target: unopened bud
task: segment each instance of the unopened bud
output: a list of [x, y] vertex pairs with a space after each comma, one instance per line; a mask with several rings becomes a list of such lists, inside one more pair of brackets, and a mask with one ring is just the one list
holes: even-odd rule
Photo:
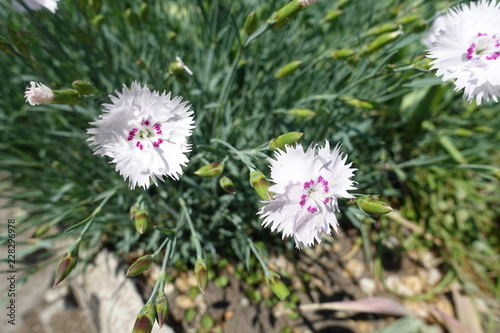
[[136, 65], [137, 65], [139, 69], [146, 69], [147, 67], [147, 66], [144, 60], [140, 59], [136, 61]]
[[268, 21], [268, 27], [273, 30], [279, 29], [287, 24], [289, 20], [296, 16], [299, 12], [303, 10], [308, 6], [317, 1], [315, 0], [294, 0], [289, 3], [277, 11], [272, 14]]
[[135, 27], [137, 24], [137, 19], [135, 14], [131, 8], [127, 8], [129, 9], [126, 9], [123, 15], [124, 15], [124, 17], [129, 24], [130, 26]]
[[339, 49], [331, 51], [329, 56], [333, 59], [337, 59], [336, 60], [348, 58], [354, 55], [355, 53], [355, 51], [351, 49]]
[[129, 268], [126, 274], [126, 276], [135, 276], [140, 274], [144, 272], [149, 269], [152, 264], [155, 258], [151, 255], [146, 255], [137, 259]]
[[371, 196], [363, 196], [355, 199], [355, 204], [363, 211], [370, 214], [386, 214], [392, 211], [394, 209], [390, 205], [386, 203]]
[[336, 6], [337, 8], [342, 9], [343, 9], [348, 6], [351, 1], [352, 0], [338, 0]]
[[148, 214], [146, 210], [144, 209], [139, 209], [135, 212], [134, 216], [135, 228], [136, 226], [136, 231], [141, 234], [145, 233], [148, 227]]
[[290, 294], [289, 290], [288, 289], [284, 283], [277, 277], [272, 277], [274, 278], [266, 278], [266, 282], [268, 286], [275, 295], [281, 300], [283, 300], [287, 298]]
[[131, 220], [132, 219], [134, 218], [136, 213], [139, 209], [140, 207], [139, 203], [136, 202], [134, 205], [133, 204], [129, 210], [129, 214]]
[[90, 83], [86, 81], [81, 80], [77, 80], [72, 83], [73, 88], [74, 88], [82, 95], [90, 95], [97, 91], [97, 89]]
[[50, 224], [46, 223], [38, 227], [35, 231], [33, 235], [34, 238], [38, 238], [44, 235], [50, 228]]
[[257, 193], [263, 200], [270, 201], [273, 199], [271, 194], [268, 189], [269, 189], [270, 185], [265, 176], [261, 172], [257, 171], [252, 171], [250, 174], [250, 183], [251, 185]]
[[384, 46], [392, 42], [398, 38], [402, 33], [403, 32], [399, 30], [397, 31], [392, 32], [388, 33], [385, 33], [381, 35], [361, 49], [360, 54], [362, 56], [369, 55], [380, 49]]
[[64, 104], [71, 105], [79, 103], [80, 94], [77, 90], [67, 89], [65, 90], [53, 90], [54, 97], [52, 101], [52, 104]]
[[160, 290], [157, 297], [156, 302], [155, 300], [156, 316], [157, 320], [160, 327], [161, 328], [164, 324], [168, 316], [168, 312], [169, 308], [168, 300], [163, 291], [161, 290]]
[[77, 265], [78, 257], [79, 244], [73, 244], [70, 248], [66, 254], [63, 258], [58, 264], [55, 275], [54, 280], [53, 287], [55, 287], [68, 276], [71, 272]]
[[147, 302], [144, 306], [140, 311], [137, 317], [133, 328], [132, 333], [150, 333], [152, 330], [156, 316], [156, 310], [155, 305], [151, 302]]
[[301, 138], [303, 137], [303, 133], [299, 132], [289, 132], [271, 140], [271, 141], [268, 148], [272, 151], [279, 149], [284, 150], [286, 145], [293, 145], [296, 143], [300, 142]]
[[195, 274], [198, 287], [202, 293], [204, 293], [206, 289], [208, 282], [208, 278], [206, 262], [203, 258], [199, 257], [198, 258], [195, 264]]
[[304, 118], [311, 117], [315, 115], [315, 112], [309, 109], [305, 109], [293, 108], [295, 109], [291, 109], [287, 112], [291, 115], [298, 118]]
[[104, 24], [105, 20], [105, 16], [101, 14], [98, 15], [97, 15], [92, 19], [92, 23], [95, 27], [99, 28]]
[[376, 108], [376, 103], [368, 101], [357, 99], [353, 97], [349, 96], [346, 96], [341, 98], [345, 103], [346, 104], [354, 107], [358, 107], [358, 108], [371, 110], [375, 108]]
[[275, 78], [283, 78], [288, 76], [295, 72], [299, 67], [302, 63], [302, 61], [295, 61], [291, 62], [278, 69], [278, 70], [275, 75]]
[[247, 18], [244, 25], [245, 31], [247, 35], [251, 35], [257, 30], [258, 26], [258, 17], [254, 10], [253, 12], [250, 13]]
[[404, 16], [400, 18], [397, 20], [396, 21], [397, 24], [406, 25], [415, 21], [420, 18], [420, 16], [415, 14], [410, 14], [405, 16]]
[[140, 7], [139, 10], [139, 16], [142, 21], [147, 21], [147, 20], [149, 16], [149, 7], [147, 3], [143, 2]]
[[326, 15], [325, 14], [324, 19], [325, 21], [329, 21], [331, 22], [336, 20], [343, 12], [343, 10], [339, 9], [335, 9], [328, 11]]
[[193, 173], [195, 174], [202, 177], [216, 177], [220, 175], [223, 172], [224, 168], [224, 163], [222, 162], [214, 162], [209, 164], [202, 167]]
[[386, 23], [373, 27], [367, 31], [367, 35], [379, 35], [383, 33], [385, 33], [395, 31], [399, 29], [399, 25], [395, 23]]
[[222, 189], [227, 192], [233, 194], [237, 194], [235, 186], [232, 180], [229, 178], [225, 176], [222, 176], [219, 182]]

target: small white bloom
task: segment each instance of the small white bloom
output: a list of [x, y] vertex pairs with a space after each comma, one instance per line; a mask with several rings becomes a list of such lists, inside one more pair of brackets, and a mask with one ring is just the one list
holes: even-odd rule
[[442, 76], [442, 81], [455, 80], [455, 91], [464, 89], [464, 96], [470, 102], [474, 97], [479, 106], [484, 98], [487, 102], [491, 97], [496, 103], [500, 94], [500, 2], [482, 0], [453, 8], [445, 15], [437, 19], [429, 35], [423, 40], [429, 48], [427, 57], [435, 59], [431, 63], [433, 69], [437, 69], [436, 76]]
[[150, 178], [156, 186], [158, 178], [163, 181], [163, 176], [167, 176], [177, 180], [188, 160], [185, 153], [190, 151], [190, 146], [187, 142], [187, 137], [191, 135], [194, 124], [193, 114], [187, 101], [181, 103], [182, 97], [170, 98], [170, 93], [166, 94], [151, 90], [146, 86], [142, 87], [137, 82], [133, 82], [130, 89], [124, 85], [121, 93], [116, 90], [117, 97], [110, 95], [112, 104], [102, 104], [105, 108], [104, 112], [97, 121], [89, 123], [95, 127], [86, 131], [93, 136], [88, 139], [94, 146], [95, 154], [105, 155], [114, 159], [110, 163], [116, 163], [116, 169], [130, 184], [131, 190], [138, 186], [148, 188], [150, 184]]
[[184, 70], [190, 75], [193, 75], [193, 73], [184, 63], [181, 58], [177, 56], [176, 59], [176, 60], [179, 64], [179, 67]]
[[50, 104], [54, 97], [53, 91], [42, 83], [37, 83], [31, 80], [30, 87], [27, 87], [25, 94], [26, 101], [32, 106], [42, 104]]
[[317, 2], [317, 0], [298, 0], [298, 3], [301, 5], [305, 6], [309, 6]]
[[352, 163], [346, 164], [347, 156], [342, 157], [339, 144], [330, 152], [330, 146], [327, 140], [324, 147], [311, 146], [304, 152], [303, 148], [299, 143], [295, 147], [287, 146], [285, 151], [278, 150], [275, 154], [275, 159], [270, 159], [271, 180], [274, 184], [269, 189], [274, 194], [274, 200], [270, 201], [258, 212], [264, 219], [263, 226], [271, 226], [272, 231], [282, 232], [284, 237], [292, 235], [295, 239], [296, 247], [300, 249], [301, 243], [307, 247], [321, 241], [322, 233], [330, 234], [332, 227], [337, 232], [338, 222], [334, 212], [338, 210], [338, 198], [354, 198], [346, 191], [355, 189], [354, 182], [350, 179], [354, 174], [355, 169], [350, 167]]
[[19, 12], [25, 12], [25, 7], [19, 2], [23, 2], [25, 6], [31, 9], [32, 10], [39, 10], [43, 8], [46, 8], [54, 14], [57, 9], [58, 4], [56, 3], [60, 0], [13, 0], [13, 8]]

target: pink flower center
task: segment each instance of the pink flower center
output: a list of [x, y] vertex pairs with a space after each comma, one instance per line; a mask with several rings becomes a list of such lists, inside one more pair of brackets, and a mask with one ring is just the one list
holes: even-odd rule
[[163, 133], [162, 132], [161, 126], [158, 122], [153, 124], [150, 120], [142, 120], [140, 126], [132, 128], [133, 129], [129, 131], [127, 139], [129, 141], [135, 141], [135, 146], [141, 150], [143, 150], [145, 145], [148, 147], [149, 143], [154, 147], [158, 147], [165, 141], [160, 137]]
[[468, 60], [495, 60], [500, 57], [500, 38], [497, 37], [497, 35], [489, 35], [485, 33], [478, 33], [477, 36], [473, 37], [464, 57]]
[[306, 209], [309, 213], [314, 214], [323, 211], [325, 205], [329, 203], [330, 201], [331, 194], [329, 194], [330, 189], [328, 183], [324, 178], [320, 176], [316, 181], [312, 179], [308, 181], [303, 183], [304, 192], [301, 196], [299, 204], [301, 208], [306, 207]]

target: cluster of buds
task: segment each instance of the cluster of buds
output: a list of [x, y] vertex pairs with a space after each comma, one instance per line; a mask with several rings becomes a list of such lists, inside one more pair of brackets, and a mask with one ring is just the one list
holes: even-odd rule
[[78, 80], [72, 83], [73, 89], [57, 90], [53, 90], [43, 84], [32, 81], [30, 82], [30, 86], [26, 89], [25, 94], [26, 101], [31, 105], [48, 104], [62, 104], [73, 105], [79, 103], [81, 96], [90, 95], [98, 91], [88, 81]]

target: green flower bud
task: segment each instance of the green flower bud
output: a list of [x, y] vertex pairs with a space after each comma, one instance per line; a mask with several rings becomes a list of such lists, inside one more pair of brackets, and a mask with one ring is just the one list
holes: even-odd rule
[[144, 209], [139, 209], [135, 212], [134, 216], [135, 228], [136, 226], [136, 231], [141, 234], [145, 233], [148, 227], [148, 214], [146, 210]]
[[126, 274], [126, 276], [135, 276], [140, 274], [148, 270], [154, 261], [155, 258], [151, 255], [146, 255], [137, 259], [129, 268]]
[[303, 109], [293, 108], [295, 109], [291, 109], [287, 112], [291, 115], [298, 118], [304, 118], [311, 117], [315, 115], [315, 112], [309, 109]]
[[286, 145], [293, 145], [296, 143], [300, 142], [301, 139], [303, 135], [303, 133], [299, 132], [289, 132], [271, 140], [268, 149], [272, 151], [279, 149], [284, 150]]
[[222, 176], [219, 182], [222, 189], [227, 192], [232, 194], [236, 194], [236, 189], [232, 180], [229, 178], [225, 176]]
[[326, 15], [324, 16], [324, 20], [327, 21], [332, 22], [336, 20], [342, 13], [343, 15], [343, 10], [339, 9], [335, 9], [328, 11]]
[[338, 0], [336, 6], [337, 8], [342, 9], [343, 9], [348, 6], [351, 1], [352, 0]]
[[395, 23], [386, 23], [379, 25], [372, 28], [367, 31], [367, 35], [381, 35], [379, 34], [395, 31], [399, 29], [399, 25]]
[[346, 104], [354, 107], [358, 107], [358, 108], [371, 110], [377, 108], [376, 103], [358, 99], [355, 98], [350, 96], [346, 96], [341, 98], [345, 103]]
[[148, 4], [143, 2], [140, 7], [139, 10], [139, 16], [142, 21], [147, 21], [147, 20], [149, 16], [149, 8]]
[[284, 283], [277, 277], [272, 277], [274, 278], [266, 278], [266, 282], [268, 286], [275, 295], [281, 300], [283, 300], [287, 298], [290, 294], [289, 290], [288, 289]]
[[224, 163], [222, 162], [214, 162], [209, 164], [202, 167], [193, 173], [195, 174], [202, 177], [216, 177], [220, 175], [223, 172], [224, 168]]
[[410, 14], [405, 16], [404, 16], [396, 20], [396, 24], [406, 25], [415, 21], [420, 18], [420, 16], [415, 14]]
[[132, 205], [129, 211], [130, 220], [134, 218], [136, 213], [139, 209], [140, 208], [139, 203], [136, 202], [134, 205]]
[[79, 103], [80, 94], [77, 90], [67, 89], [65, 90], [53, 90], [54, 98], [53, 98], [51, 103], [54, 104], [62, 104], [73, 105]]
[[261, 172], [257, 171], [252, 171], [250, 174], [250, 183], [251, 185], [257, 193], [263, 200], [270, 201], [273, 199], [271, 194], [268, 190], [270, 186], [266, 178]]
[[53, 287], [55, 287], [68, 276], [75, 267], [76, 267], [78, 259], [79, 244], [74, 243], [76, 244], [72, 245], [66, 254], [63, 258], [58, 264], [55, 275], [54, 280]]
[[371, 196], [363, 196], [355, 199], [355, 204], [363, 211], [370, 214], [386, 214], [392, 211], [394, 209], [390, 205], [378, 199]]
[[208, 278], [206, 262], [203, 258], [199, 257], [198, 258], [195, 264], [195, 274], [198, 287], [202, 293], [204, 293], [206, 289], [208, 282]]
[[295, 72], [299, 67], [302, 63], [302, 61], [295, 61], [291, 62], [278, 69], [278, 70], [275, 75], [275, 78], [283, 78], [288, 76]]
[[245, 31], [247, 35], [251, 35], [257, 30], [258, 26], [258, 22], [259, 20], [257, 15], [254, 10], [253, 12], [250, 13], [247, 18], [244, 25]]
[[136, 64], [139, 69], [146, 69], [147, 67], [147, 66], [144, 60], [140, 59], [136, 61]]
[[[272, 14], [268, 21], [268, 28], [273, 29], [271, 30], [276, 30], [286, 25], [289, 21], [291, 19], [297, 15], [301, 11], [305, 9], [308, 5], [308, 1], [293, 0], [289, 3], [277, 11]], [[315, 2], [314, 0], [310, 0], [311, 3]], [[301, 2], [304, 3], [306, 4], [301, 4]]]
[[144, 306], [140, 311], [137, 317], [133, 328], [132, 333], [150, 333], [152, 330], [156, 316], [156, 310], [155, 305], [151, 302], [147, 302]]
[[81, 80], [77, 80], [72, 83], [73, 88], [74, 88], [82, 95], [90, 95], [97, 91], [97, 89], [90, 83], [86, 81]]
[[351, 49], [339, 49], [331, 51], [329, 56], [333, 59], [337, 60], [342, 59], [344, 59], [353, 56], [355, 53], [355, 51]]
[[156, 314], [157, 321], [160, 327], [161, 328], [164, 324], [164, 323], [168, 316], [168, 312], [169, 308], [168, 300], [163, 291], [161, 289], [158, 294], [157, 298], [155, 302]]
[[100, 14], [98, 15], [97, 15], [92, 19], [92, 23], [95, 27], [100, 28], [105, 22], [105, 16]]
[[402, 33], [403, 32], [398, 30], [398, 31], [391, 32], [389, 33], [385, 33], [381, 35], [367, 45], [361, 49], [360, 54], [362, 56], [369, 55], [380, 49], [384, 46], [392, 42], [398, 38]]
[[420, 19], [416, 22], [415, 22], [411, 29], [412, 32], [415, 33], [419, 33], [427, 29], [428, 25], [426, 21], [422, 19]]
[[33, 235], [34, 238], [38, 238], [44, 235], [50, 228], [50, 224], [46, 223], [38, 227], [35, 231]]
[[135, 14], [131, 8], [127, 8], [129, 9], [126, 9], [123, 15], [124, 15], [124, 17], [129, 24], [130, 26], [135, 27], [137, 24], [137, 19]]

